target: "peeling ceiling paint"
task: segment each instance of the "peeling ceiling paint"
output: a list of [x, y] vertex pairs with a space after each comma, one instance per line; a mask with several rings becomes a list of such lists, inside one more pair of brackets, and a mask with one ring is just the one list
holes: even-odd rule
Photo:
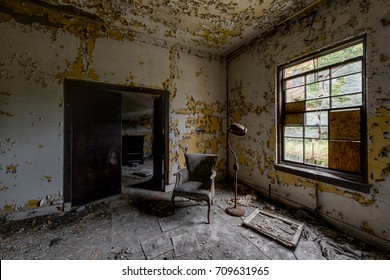
[[76, 17], [81, 17], [104, 24], [104, 28], [107, 34], [120, 31], [128, 39], [147, 42], [159, 45], [167, 45], [178, 44], [188, 48], [220, 55], [227, 54], [247, 42], [271, 29], [296, 13], [319, 1], [313, 0], [242, 0], [238, 1], [226, 0], [29, 0], [25, 0], [22, 5], [37, 5], [45, 9], [53, 10], [66, 14], [69, 18]]

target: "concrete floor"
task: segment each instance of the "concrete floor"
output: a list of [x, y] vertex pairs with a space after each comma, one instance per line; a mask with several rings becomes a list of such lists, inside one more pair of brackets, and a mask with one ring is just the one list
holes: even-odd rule
[[126, 187], [123, 191], [123, 195], [74, 209], [68, 213], [39, 217], [21, 221], [1, 221], [0, 240], [0, 256], [1, 260], [16, 259], [22, 260], [39, 259], [60, 259], [107, 259], [209, 259], [220, 260], [224, 259], [277, 260], [373, 259], [390, 259], [389, 255], [379, 251], [356, 239], [328, 227], [310, 213], [303, 211], [290, 211], [271, 204], [257, 197], [253, 192], [240, 194], [239, 201], [245, 206], [247, 216], [256, 208], [269, 209], [277, 213], [301, 220], [305, 225], [296, 248], [290, 249], [242, 225], [243, 217], [233, 217], [226, 214], [224, 210], [231, 202], [233, 193], [218, 185], [215, 202], [211, 213], [211, 224], [207, 224], [207, 204], [184, 201], [179, 201], [175, 213], [171, 216], [170, 194]]

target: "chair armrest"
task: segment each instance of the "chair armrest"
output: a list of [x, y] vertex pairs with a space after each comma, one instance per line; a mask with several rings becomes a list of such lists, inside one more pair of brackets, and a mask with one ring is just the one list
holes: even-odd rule
[[211, 174], [210, 179], [213, 180], [214, 180], [217, 174], [216, 171], [213, 171]]
[[177, 178], [176, 179], [175, 187], [182, 184], [186, 182], [188, 182], [189, 178], [189, 173], [188, 169], [184, 169], [180, 171], [179, 171], [173, 175]]

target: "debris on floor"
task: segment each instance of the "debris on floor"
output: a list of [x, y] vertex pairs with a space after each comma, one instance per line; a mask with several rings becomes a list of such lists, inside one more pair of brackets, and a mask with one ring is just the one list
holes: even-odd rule
[[[110, 200], [72, 208], [68, 213], [43, 216], [18, 221], [0, 220], [0, 260], [15, 259], [23, 260], [40, 259], [106, 259], [111, 260], [180, 259], [184, 260], [209, 259], [244, 259], [257, 260], [310, 259], [314, 260], [329, 259], [361, 259], [365, 260], [390, 259], [390, 254], [373, 247], [329, 226], [316, 214], [306, 210], [289, 209], [263, 199], [252, 192], [246, 193], [240, 190], [239, 196], [245, 198], [248, 206], [244, 206], [247, 215], [243, 217], [233, 217], [226, 214], [225, 210], [233, 196], [231, 190], [216, 183], [216, 195], [211, 214], [211, 224], [206, 224], [207, 210], [206, 204], [181, 201], [172, 216], [170, 197], [168, 193], [145, 191], [135, 188], [128, 193]], [[304, 224], [300, 238], [295, 248], [288, 248], [250, 228], [239, 226], [256, 208], [297, 221]], [[296, 228], [282, 229], [287, 232], [293, 233]]]
[[303, 223], [290, 219], [289, 218], [256, 208], [243, 222], [243, 226], [244, 225], [253, 229], [261, 234], [263, 234], [291, 248], [295, 248], [298, 242], [304, 226], [304, 223]]

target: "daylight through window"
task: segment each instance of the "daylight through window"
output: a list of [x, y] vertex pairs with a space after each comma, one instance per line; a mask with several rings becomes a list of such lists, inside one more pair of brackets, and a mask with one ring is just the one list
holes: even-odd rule
[[357, 174], [362, 175], [364, 166], [363, 160], [365, 144], [363, 135], [365, 126], [364, 118], [365, 114], [364, 63], [364, 40], [359, 40], [344, 46], [292, 64], [287, 64], [279, 67], [279, 117], [279, 161], [288, 164], [301, 165], [306, 168], [320, 168], [331, 171], [332, 170], [349, 174]]

